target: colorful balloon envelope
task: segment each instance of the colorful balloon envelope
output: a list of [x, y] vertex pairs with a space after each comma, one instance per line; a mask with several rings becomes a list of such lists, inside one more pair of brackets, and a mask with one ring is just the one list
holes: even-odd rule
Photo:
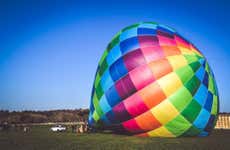
[[214, 127], [219, 109], [218, 94], [217, 88], [213, 73], [206, 59], [196, 47], [173, 29], [163, 25], [151, 22], [143, 22], [126, 27], [116, 34], [105, 50], [99, 62], [94, 81], [91, 99], [89, 119], [89, 125], [94, 128], [111, 129], [117, 132], [127, 133], [132, 135], [145, 136], [169, 137], [190, 136], [204, 136], [208, 135]]

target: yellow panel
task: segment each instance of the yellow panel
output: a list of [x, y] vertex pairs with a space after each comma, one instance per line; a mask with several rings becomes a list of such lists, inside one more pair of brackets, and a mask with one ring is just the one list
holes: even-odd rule
[[175, 56], [170, 56], [166, 58], [168, 59], [170, 63], [173, 68], [173, 70], [175, 70], [179, 68], [187, 65], [188, 64], [184, 56], [182, 55], [173, 55]]
[[168, 99], [165, 100], [161, 103], [155, 107], [152, 108], [151, 111], [158, 121], [163, 125], [165, 124], [177, 116], [179, 113], [175, 107], [170, 103]]
[[200, 56], [202, 56], [202, 54], [200, 52], [193, 48], [190, 49], [195, 53]]
[[187, 48], [178, 46], [178, 47], [180, 50], [182, 54], [195, 55], [194, 51], [191, 50]]
[[176, 73], [173, 72], [163, 77], [158, 80], [157, 81], [157, 82], [160, 86], [164, 92], [167, 96], [167, 97], [174, 93], [177, 90], [182, 86], [181, 80], [179, 78], [176, 74]]
[[174, 135], [170, 132], [163, 126], [161, 127], [156, 129], [148, 132], [147, 134], [152, 137], [175, 137], [175, 135]]

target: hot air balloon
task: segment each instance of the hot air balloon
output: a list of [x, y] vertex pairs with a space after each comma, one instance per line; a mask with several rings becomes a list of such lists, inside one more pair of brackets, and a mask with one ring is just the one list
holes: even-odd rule
[[110, 129], [116, 132], [120, 132], [138, 136], [161, 137], [198, 136], [205, 136], [209, 135], [215, 125], [219, 109], [219, 103], [217, 87], [213, 73], [206, 59], [200, 51], [190, 42], [173, 29], [167, 26], [161, 24], [150, 22], [141, 22], [143, 23], [134, 24], [123, 29], [115, 35], [111, 42], [109, 43], [100, 60], [96, 73], [92, 91], [90, 107], [89, 124], [92, 128]]

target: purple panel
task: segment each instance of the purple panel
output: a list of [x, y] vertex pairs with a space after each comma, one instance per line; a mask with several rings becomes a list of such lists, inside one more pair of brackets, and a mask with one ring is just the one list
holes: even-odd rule
[[174, 35], [167, 32], [165, 32], [161, 30], [157, 30], [157, 34], [162, 36], [167, 37], [173, 39], [174, 37]]
[[128, 70], [129, 71], [130, 71], [138, 66], [142, 64], [143, 64], [147, 63], [145, 62], [145, 58], [144, 58], [143, 54], [140, 49], [138, 49], [136, 50], [131, 52], [127, 54], [123, 57], [125, 65]]
[[113, 106], [113, 111], [116, 119], [120, 121], [121, 122], [131, 119], [131, 117], [127, 111], [123, 102], [120, 103], [114, 107]]
[[156, 46], [159, 45], [158, 38], [155, 36], [138, 36], [138, 38], [140, 45], [141, 48], [146, 47], [152, 46]]
[[127, 75], [115, 83], [115, 87], [116, 87], [118, 93], [122, 100], [126, 98], [135, 92], [136, 92], [136, 89], [130, 78], [128, 74]]

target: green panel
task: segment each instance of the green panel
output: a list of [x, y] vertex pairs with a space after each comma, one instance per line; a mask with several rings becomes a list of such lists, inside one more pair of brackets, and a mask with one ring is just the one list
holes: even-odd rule
[[99, 82], [100, 82], [100, 78], [101, 78], [98, 72], [97, 73], [95, 80], [94, 87], [96, 88], [97, 87]]
[[96, 111], [94, 111], [93, 115], [93, 119], [97, 122], [99, 119], [99, 117]]
[[97, 102], [99, 101], [95, 92], [94, 91], [93, 98], [93, 104], [95, 103], [99, 103]]
[[186, 131], [192, 126], [183, 116], [179, 115], [176, 118], [166, 124], [165, 126], [170, 132], [176, 136], [180, 136], [181, 135]]
[[195, 136], [200, 134], [201, 132], [199, 129], [194, 126], [192, 126], [181, 136]]
[[201, 109], [201, 107], [199, 103], [195, 100], [192, 100], [188, 106], [182, 111], [181, 115], [183, 115], [186, 119], [192, 123], [193, 123], [194, 119], [195, 120], [199, 113]]
[[205, 68], [205, 69], [209, 74], [210, 72], [210, 68], [208, 63], [206, 63]]
[[122, 32], [126, 31], [127, 30], [134, 28], [139, 26], [141, 24], [134, 24], [132, 25], [127, 27], [123, 29], [122, 28]]
[[201, 65], [199, 62], [194, 62], [188, 65], [192, 68], [193, 72], [196, 72], [199, 68]]
[[95, 90], [96, 92], [97, 98], [100, 99], [103, 94], [103, 90], [100, 84], [99, 83]]
[[105, 72], [108, 67], [108, 65], [106, 59], [105, 59], [100, 66], [99, 71], [100, 76], [102, 76], [104, 72]]
[[96, 97], [94, 93], [93, 102], [93, 103], [96, 113], [97, 111], [97, 114], [99, 117], [103, 115], [103, 112], [99, 105], [99, 100], [97, 99], [97, 95]]
[[173, 105], [177, 108], [178, 111], [181, 111], [189, 104], [193, 97], [192, 96], [188, 90], [184, 87], [181, 88], [175, 93], [171, 96], [170, 95], [169, 99]]
[[218, 95], [218, 91], [217, 86], [215, 80], [215, 78], [213, 84], [214, 82], [214, 95]]
[[216, 95], [213, 95], [213, 102], [212, 107], [211, 114], [216, 115], [217, 115], [218, 107], [218, 99]]
[[100, 117], [104, 114], [99, 104], [99, 102], [95, 102], [97, 103], [94, 103], [95, 109], [99, 117]]
[[218, 118], [218, 113], [215, 117], [214, 123], [213, 124], [214, 129], [215, 128]]
[[189, 90], [192, 95], [194, 95], [199, 87], [200, 85], [200, 80], [195, 76], [194, 76], [190, 79], [192, 80], [189, 80], [186, 84], [185, 82], [185, 87]]
[[115, 35], [110, 43], [108, 44], [107, 49], [108, 52], [116, 45], [120, 42], [119, 38], [120, 38], [121, 31]]
[[158, 25], [158, 23], [154, 22], [142, 22], [148, 24]]
[[196, 54], [196, 56], [200, 61], [200, 59], [204, 59], [204, 57]]
[[184, 56], [189, 64], [194, 62], [198, 61], [198, 58], [196, 56], [192, 55], [184, 55]]
[[185, 67], [182, 67], [176, 70], [176, 73], [183, 83], [187, 82], [193, 75], [194, 74], [192, 69], [190, 68], [192, 67], [187, 66], [183, 66]]
[[105, 59], [108, 54], [107, 50], [105, 50], [99, 62], [99, 65], [101, 65]]
[[210, 74], [209, 76], [209, 80], [208, 87], [209, 91], [210, 91], [214, 94], [215, 93], [214, 84], [214, 80], [212, 76]]
[[211, 75], [209, 75], [209, 81], [210, 79], [209, 84], [209, 89], [214, 95], [218, 95], [217, 91], [218, 93], [217, 88], [216, 82], [213, 76]]

